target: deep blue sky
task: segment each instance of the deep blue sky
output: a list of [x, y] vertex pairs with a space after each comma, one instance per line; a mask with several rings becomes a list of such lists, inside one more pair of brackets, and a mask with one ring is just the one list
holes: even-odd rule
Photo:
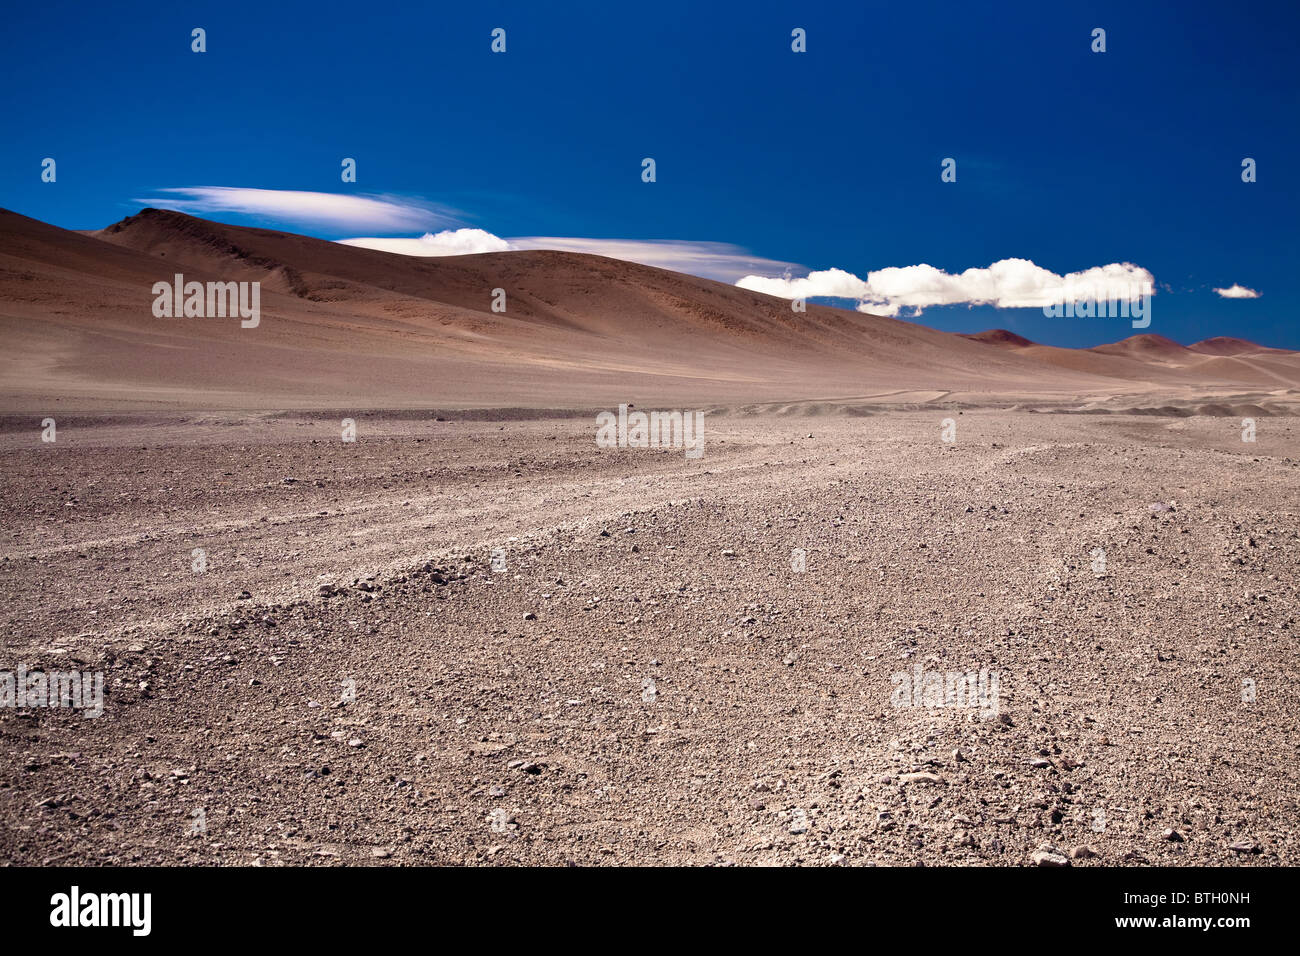
[[[1300, 161], [1300, 5], [1289, 3], [988, 4], [960, 3], [582, 3], [315, 3], [13, 4], [0, 37], [0, 205], [68, 228], [98, 228], [139, 210], [135, 199], [168, 187], [233, 186], [411, 196], [460, 209], [466, 222], [496, 234], [723, 241], [768, 258], [853, 272], [926, 263], [953, 272], [1021, 256], [1059, 274], [1126, 260], [1151, 270], [1159, 286], [1150, 330], [1186, 342], [1221, 333], [1299, 349], [1300, 192], [1293, 163]], [[1133, 334], [1126, 319], [1046, 319], [1038, 309], [929, 308], [918, 321], [961, 332], [999, 325], [1052, 344], [1089, 345]], [[1227, 300], [1210, 290], [1236, 283], [1261, 291], [1259, 300]], [[344, 155], [359, 159], [358, 185], [341, 184], [338, 164]], [[1242, 184], [1239, 165], [1246, 155], [1258, 161], [1258, 183]], [[490, 30], [508, 30], [507, 54], [489, 53]], [[208, 53], [190, 53], [190, 29], [207, 29]], [[939, 162], [958, 159], [958, 183], [940, 183]], [[790, 52], [790, 30], [808, 31], [808, 54]], [[57, 158], [58, 182], [40, 182], [40, 160]], [[641, 183], [640, 160], [656, 157], [658, 182]], [[1092, 28], [1107, 29], [1107, 53], [1090, 52]], [[340, 232], [263, 222], [334, 239]]]

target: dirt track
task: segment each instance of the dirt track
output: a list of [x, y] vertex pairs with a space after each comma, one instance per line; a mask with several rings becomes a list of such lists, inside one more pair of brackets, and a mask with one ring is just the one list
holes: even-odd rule
[[[1028, 864], [1040, 844], [1094, 850], [1071, 864], [1296, 864], [1300, 429], [1291, 418], [1260, 418], [1258, 442], [1244, 444], [1239, 420], [935, 411], [848, 418], [710, 417], [702, 460], [671, 451], [597, 449], [591, 419], [438, 422], [358, 416], [358, 442], [342, 443], [337, 420], [279, 418], [61, 425], [56, 444], [41, 444], [37, 425], [0, 432], [5, 536], [0, 544], [3, 669], [104, 671], [104, 716], [87, 720], [73, 711], [0, 708], [0, 860], [27, 863], [735, 863]], [[897, 707], [892, 676], [923, 670], [997, 672], [998, 717], [967, 708]], [[940, 420], [957, 419], [956, 442], [940, 442]], [[791, 571], [793, 549], [806, 549], [806, 572]], [[505, 549], [505, 572], [490, 569], [492, 548]], [[194, 548], [207, 553], [206, 573], [192, 571]], [[1254, 680], [1257, 699], [1243, 703], [1243, 680]]]

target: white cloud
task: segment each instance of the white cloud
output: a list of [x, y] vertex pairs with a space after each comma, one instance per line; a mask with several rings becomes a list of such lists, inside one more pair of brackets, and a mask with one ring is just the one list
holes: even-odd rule
[[1244, 299], [1252, 299], [1261, 297], [1261, 293], [1253, 289], [1234, 283], [1233, 285], [1227, 288], [1214, 288], [1213, 291], [1223, 298]]
[[676, 240], [631, 240], [560, 237], [522, 237], [503, 239], [481, 229], [458, 229], [418, 238], [354, 238], [339, 240], [343, 244], [414, 256], [436, 256], [514, 250], [541, 249], [593, 254], [730, 282], [757, 269], [772, 270], [792, 268], [793, 264], [753, 256], [739, 247], [723, 243]]
[[445, 230], [436, 234], [426, 233], [419, 238], [360, 238], [337, 240], [342, 244], [411, 256], [444, 256], [506, 251], [512, 248], [509, 242], [481, 229], [473, 228], [462, 228], [454, 230]]
[[830, 297], [858, 299], [858, 311], [895, 316], [906, 307], [916, 316], [926, 307], [951, 304], [992, 305], [1002, 308], [1040, 308], [1066, 302], [1114, 300], [1132, 301], [1155, 292], [1152, 273], [1131, 263], [1113, 263], [1061, 276], [1026, 259], [1011, 258], [995, 262], [986, 268], [970, 268], [959, 274], [950, 274], [927, 264], [904, 267], [892, 267], [870, 272], [865, 280], [841, 269], [814, 271], [801, 278], [773, 278], [750, 274], [735, 283], [740, 287], [789, 299], [798, 298]]
[[[757, 257], [738, 246], [725, 243], [681, 240], [600, 239], [535, 236], [504, 239], [482, 229], [465, 228], [453, 209], [406, 197], [211, 186], [161, 189], [164, 196], [136, 200], [149, 205], [200, 215], [229, 212], [322, 229], [407, 233], [408, 237], [363, 237], [337, 240], [343, 244], [414, 256], [441, 256], [530, 249], [542, 249], [594, 254], [728, 282], [743, 288], [787, 298], [835, 297], [858, 300], [858, 310], [896, 316], [904, 308], [918, 315], [926, 306], [954, 304], [990, 304], [1000, 307], [1042, 307], [1068, 301], [1135, 298], [1154, 291], [1151, 273], [1130, 263], [1112, 264], [1060, 276], [1025, 259], [1008, 259], [953, 275], [926, 264], [873, 271], [864, 279], [840, 269], [817, 270], [793, 279], [791, 273], [803, 269], [795, 264]], [[1238, 285], [1214, 291], [1227, 298], [1255, 298], [1259, 293]], [[785, 273], [781, 278], [766, 277], [758, 273]]]
[[514, 249], [545, 249], [594, 254], [723, 281], [732, 282], [755, 269], [780, 270], [792, 268], [794, 264], [757, 257], [740, 247], [728, 243], [681, 240], [642, 240], [547, 237], [522, 237], [509, 240]]
[[207, 186], [162, 189], [158, 192], [170, 195], [134, 200], [154, 207], [201, 215], [217, 212], [231, 212], [321, 228], [362, 229], [410, 233], [441, 225], [459, 224], [453, 211], [436, 205], [406, 198], [377, 195], [324, 193], [306, 191]]
[[465, 228], [456, 210], [408, 197], [216, 186], [159, 189], [162, 195], [134, 200], [138, 203], [202, 216], [214, 213], [234, 213], [323, 230], [353, 231], [364, 229], [407, 236], [358, 237], [336, 240], [343, 244], [412, 256], [441, 256], [530, 249], [547, 249], [600, 255], [729, 282], [759, 271], [787, 271], [796, 265], [754, 256], [740, 247], [724, 243], [677, 240], [632, 240], [534, 236], [505, 239], [478, 228]]

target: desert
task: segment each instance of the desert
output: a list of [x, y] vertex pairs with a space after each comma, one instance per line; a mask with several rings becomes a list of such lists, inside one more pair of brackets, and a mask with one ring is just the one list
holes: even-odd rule
[[[589, 254], [524, 250], [423, 260], [150, 208], [85, 234], [0, 211], [0, 382], [2, 671], [103, 673], [103, 714], [62, 707], [0, 707], [0, 847], [7, 862], [36, 865], [947, 865], [1002, 866], [1295, 865], [1297, 840], [1298, 353], [1224, 336], [1186, 346], [1149, 331], [1087, 350], [1043, 345], [1000, 329], [968, 337], [850, 310], [790, 302], [727, 284]], [[261, 282], [261, 321], [154, 316], [152, 287], [178, 272], [188, 280]], [[601, 418], [624, 405], [640, 413], [702, 413], [704, 453], [597, 441]]]

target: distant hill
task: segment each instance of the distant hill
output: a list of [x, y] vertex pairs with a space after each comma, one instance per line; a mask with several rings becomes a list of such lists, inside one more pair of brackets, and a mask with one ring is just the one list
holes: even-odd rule
[[[1213, 338], [1192, 351], [1158, 335], [1142, 335], [1086, 351], [1040, 346], [1004, 329], [962, 336], [891, 318], [816, 305], [796, 313], [789, 301], [714, 281], [595, 255], [533, 250], [450, 257], [409, 257], [272, 230], [227, 225], [164, 210], [147, 209], [101, 230], [80, 234], [0, 209], [0, 322], [7, 346], [0, 354], [0, 412], [23, 408], [297, 408], [612, 407], [623, 401], [674, 407], [796, 403], [796, 407], [886, 404], [1062, 402], [1161, 392], [1180, 402], [1189, 387], [1300, 389], [1300, 355], [1269, 350], [1249, 353]], [[257, 328], [241, 328], [238, 318], [155, 318], [153, 284], [170, 283], [178, 272], [188, 281], [259, 282], [262, 316]]]

